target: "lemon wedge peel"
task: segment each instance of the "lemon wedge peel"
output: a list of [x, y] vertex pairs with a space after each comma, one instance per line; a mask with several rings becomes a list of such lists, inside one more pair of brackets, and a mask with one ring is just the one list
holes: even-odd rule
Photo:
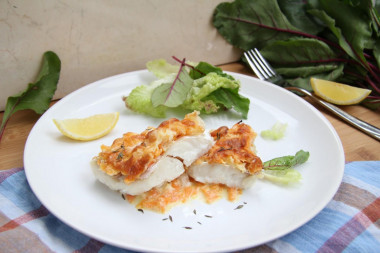
[[108, 134], [115, 126], [118, 121], [119, 117], [119, 112], [115, 112], [111, 113], [97, 114], [85, 118], [65, 119], [61, 120], [57, 119], [53, 119], [54, 123], [60, 132], [64, 135], [70, 138], [75, 140], [86, 141], [94, 140], [102, 137]]
[[313, 90], [316, 95], [321, 98], [328, 102], [339, 105], [349, 105], [358, 104], [366, 98], [371, 92], [371, 90], [367, 89], [360, 88], [344, 84], [331, 81], [314, 78], [310, 78], [310, 82]]

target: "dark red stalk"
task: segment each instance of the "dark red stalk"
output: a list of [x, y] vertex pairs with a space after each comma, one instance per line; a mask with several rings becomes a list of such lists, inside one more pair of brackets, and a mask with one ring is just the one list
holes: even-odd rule
[[[333, 58], [329, 59], [316, 60], [304, 61], [298, 61], [294, 64], [305, 64], [322, 63], [328, 63], [341, 62], [354, 64], [359, 65], [356, 61], [348, 59], [338, 58]], [[286, 65], [295, 63], [293, 62], [281, 62], [281, 63]]]
[[379, 100], [380, 103], [380, 96], [379, 96], [370, 95], [366, 97], [369, 99], [373, 99], [376, 100], [374, 99]]
[[165, 101], [167, 101], [171, 94], [174, 88], [174, 85], [177, 81], [178, 79], [181, 83], [182, 82], [179, 77], [181, 73], [182, 72], [185, 65], [186, 65], [185, 61], [185, 57], [182, 61], [180, 59], [181, 65], [176, 77], [175, 78], [172, 85], [171, 84], [170, 91], [168, 93], [167, 98], [166, 96]]
[[[351, 49], [354, 53], [356, 57], [359, 61], [361, 65], [367, 69], [371, 75], [375, 78], [378, 83], [380, 83], [380, 77], [375, 73], [374, 72], [368, 64], [368, 63], [363, 61], [363, 60], [354, 49], [350, 43], [347, 44], [349, 45]], [[375, 84], [376, 90], [378, 89]], [[371, 86], [373, 86], [372, 83]]]
[[380, 88], [378, 88], [374, 82], [368, 77], [370, 76], [366, 76], [366, 80], [376, 92], [380, 93]]
[[184, 64], [184, 65], [193, 69], [196, 69], [191, 65], [186, 63], [185, 60], [186, 59], [181, 60], [175, 56], [172, 56], [173, 59], [182, 64]]
[[376, 73], [380, 73], [380, 69], [375, 65], [369, 62], [368, 61], [369, 66], [372, 70], [378, 72]]
[[380, 98], [376, 98], [378, 99], [370, 100], [368, 101], [367, 99], [366, 103], [375, 104], [380, 103]]
[[[198, 69], [197, 69], [193, 66], [189, 64], [185, 63], [184, 62], [185, 66], [189, 67], [194, 70], [201, 74], [201, 75], [205, 76], [206, 74], [201, 71]], [[182, 64], [182, 61], [175, 56], [172, 56], [173, 59]]]
[[257, 26], [263, 28], [280, 32], [282, 32], [297, 35], [302, 37], [311, 38], [325, 42], [325, 43], [334, 47], [342, 51], [344, 51], [339, 45], [335, 43], [318, 36], [313, 35], [299, 31], [292, 30], [275, 27], [270, 26], [259, 23], [257, 23], [250, 21], [238, 18], [234, 18], [228, 17], [226, 18], [229, 19], [240, 22], [246, 23]]
[[366, 59], [372, 60], [375, 58], [373, 56], [367, 53], [363, 52], [363, 54]]

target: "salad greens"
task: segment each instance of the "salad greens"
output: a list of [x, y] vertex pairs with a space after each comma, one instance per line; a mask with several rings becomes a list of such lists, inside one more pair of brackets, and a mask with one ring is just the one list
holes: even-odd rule
[[44, 113], [49, 107], [52, 98], [56, 90], [59, 79], [61, 67], [61, 62], [58, 56], [54, 52], [48, 51], [44, 53], [43, 58], [42, 66], [38, 75], [34, 83], [29, 83], [25, 90], [15, 95], [8, 97], [2, 121], [0, 128], [0, 142], [6, 125], [10, 117], [16, 112], [21, 110], [30, 109], [34, 111], [38, 114]]
[[292, 85], [311, 90], [309, 81], [311, 77], [330, 80], [373, 90], [368, 98], [364, 101], [365, 105], [375, 108], [380, 108], [380, 0], [307, 0], [236, 0], [232, 2], [221, 3], [216, 7], [213, 18], [213, 24], [221, 35], [231, 44], [243, 50], [258, 48], [263, 55], [277, 71], [285, 77]]
[[285, 184], [297, 182], [301, 179], [301, 174], [297, 171], [293, 169], [296, 166], [305, 163], [308, 159], [310, 155], [307, 151], [300, 150], [293, 156], [285, 156], [272, 159], [263, 163], [263, 172], [264, 178], [274, 182], [279, 183]]
[[180, 67], [170, 64], [162, 59], [154, 60], [147, 63], [147, 69], [155, 75], [158, 79], [150, 84], [139, 86], [133, 89], [125, 99], [126, 106], [135, 112], [142, 113], [155, 117], [165, 117], [167, 111], [171, 108], [180, 108], [191, 111], [196, 110], [208, 114], [215, 113], [221, 110], [229, 109], [233, 109], [240, 114], [246, 120], [250, 103], [249, 99], [239, 94], [240, 82], [217, 67], [205, 62], [201, 62], [197, 64], [191, 63], [175, 58], [180, 63]]

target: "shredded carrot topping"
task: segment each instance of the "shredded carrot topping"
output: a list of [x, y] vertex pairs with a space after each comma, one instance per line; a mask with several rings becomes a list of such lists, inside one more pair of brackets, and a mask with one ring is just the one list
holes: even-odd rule
[[133, 204], [139, 209], [146, 209], [160, 213], [165, 213], [177, 204], [184, 203], [197, 198], [203, 199], [206, 203], [210, 204], [224, 197], [231, 202], [236, 200], [242, 194], [242, 190], [236, 188], [232, 188], [219, 184], [202, 184], [186, 177], [187, 178], [180, 177], [170, 182], [163, 185], [163, 186], [154, 188], [144, 194], [137, 196], [125, 195], [126, 199]]

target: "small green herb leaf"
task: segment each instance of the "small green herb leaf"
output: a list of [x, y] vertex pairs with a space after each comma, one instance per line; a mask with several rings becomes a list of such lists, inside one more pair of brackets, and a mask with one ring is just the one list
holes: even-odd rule
[[263, 167], [263, 171], [262, 171], [264, 178], [270, 181], [282, 184], [295, 183], [301, 180], [301, 174], [297, 171], [292, 168], [298, 165], [304, 163], [308, 160], [309, 156], [309, 152], [300, 150], [293, 156], [286, 156], [275, 158], [266, 162], [264, 162]]
[[309, 152], [301, 150], [294, 155], [296, 156], [285, 156], [272, 159], [268, 161], [264, 162], [263, 167], [264, 170], [284, 170], [289, 169], [295, 166], [303, 163], [307, 161], [309, 157]]

